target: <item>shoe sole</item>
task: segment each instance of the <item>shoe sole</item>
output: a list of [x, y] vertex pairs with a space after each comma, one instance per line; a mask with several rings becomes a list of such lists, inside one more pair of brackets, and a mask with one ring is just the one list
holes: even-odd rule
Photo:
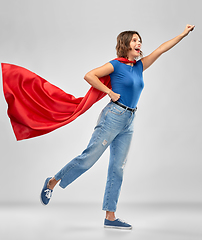
[[43, 206], [46, 206], [48, 204], [44, 204], [41, 198], [41, 193], [40, 195], [40, 201]]
[[132, 229], [132, 225], [131, 227], [126, 227], [116, 226], [112, 226], [104, 225], [104, 228], [107, 228], [118, 229], [131, 230]]

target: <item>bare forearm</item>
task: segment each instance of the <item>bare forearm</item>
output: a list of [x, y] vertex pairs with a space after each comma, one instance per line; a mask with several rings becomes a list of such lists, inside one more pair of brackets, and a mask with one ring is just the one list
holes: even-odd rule
[[183, 34], [181, 34], [172, 39], [166, 42], [159, 46], [159, 50], [161, 53], [161, 54], [166, 52], [172, 48], [184, 38], [186, 36]]
[[84, 78], [91, 86], [107, 94], [109, 94], [109, 93], [111, 90], [99, 80], [99, 78], [92, 74], [86, 74]]
[[174, 38], [162, 44], [155, 50], [149, 55], [141, 59], [143, 64], [143, 70], [145, 70], [153, 64], [161, 55], [169, 50], [182, 40], [183, 38], [189, 34], [189, 32], [193, 30], [195, 26], [193, 25], [186, 25], [186, 26], [185, 30], [181, 34]]
[[113, 101], [115, 102], [116, 101], [120, 98], [120, 94], [115, 93], [100, 81], [98, 77], [92, 74], [88, 74], [90, 73], [86, 74], [84, 78], [90, 85], [99, 90], [107, 94], [108, 94], [108, 95], [112, 100]]
[[169, 50], [182, 40], [182, 39], [188, 35], [191, 30], [192, 32], [195, 26], [193, 25], [186, 25], [186, 28], [185, 29], [181, 34], [174, 38], [162, 44], [159, 48], [161, 52], [162, 53], [163, 53]]
[[111, 101], [116, 101], [120, 98], [120, 94], [115, 93], [105, 85], [101, 82], [99, 78], [106, 76], [110, 74], [114, 71], [114, 69], [111, 63], [106, 63], [106, 64], [101, 67], [100, 67], [89, 72], [85, 75], [84, 79], [93, 87], [107, 94], [113, 100]]

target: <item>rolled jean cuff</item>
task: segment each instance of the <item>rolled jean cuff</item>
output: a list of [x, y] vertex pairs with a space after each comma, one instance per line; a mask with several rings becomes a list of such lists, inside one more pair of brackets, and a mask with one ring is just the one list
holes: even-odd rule
[[57, 173], [54, 177], [56, 181], [59, 181], [61, 179], [58, 175], [57, 177]]
[[102, 208], [103, 211], [116, 212], [116, 209], [114, 209]]

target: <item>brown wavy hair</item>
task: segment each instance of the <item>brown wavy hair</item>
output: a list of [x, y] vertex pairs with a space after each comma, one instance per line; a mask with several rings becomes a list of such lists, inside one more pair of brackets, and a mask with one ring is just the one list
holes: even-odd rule
[[[117, 43], [116, 47], [117, 57], [122, 57], [127, 58], [127, 54], [130, 49], [131, 51], [130, 44], [130, 43], [132, 39], [134, 34], [137, 34], [139, 36], [140, 40], [141, 44], [142, 43], [142, 39], [140, 35], [137, 31], [123, 31], [125, 32], [121, 32], [117, 37]], [[140, 51], [140, 56], [143, 57], [143, 53], [144, 52]]]

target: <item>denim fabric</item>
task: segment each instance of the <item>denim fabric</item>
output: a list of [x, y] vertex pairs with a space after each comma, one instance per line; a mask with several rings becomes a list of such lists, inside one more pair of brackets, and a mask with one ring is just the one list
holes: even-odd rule
[[135, 111], [134, 113], [119, 106], [112, 102], [110, 102], [102, 111], [98, 119], [98, 121], [91, 138], [89, 143], [86, 149], [82, 153], [67, 164], [55, 175], [55, 179], [57, 180], [61, 179], [60, 184], [61, 187], [64, 188], [95, 164], [95, 163], [100, 157], [110, 144], [110, 156], [107, 180], [103, 204], [103, 210], [115, 212], [122, 183], [123, 177], [123, 173], [124, 167], [126, 163], [126, 159], [129, 149], [130, 143], [132, 138], [133, 130], [133, 120], [135, 115]]

